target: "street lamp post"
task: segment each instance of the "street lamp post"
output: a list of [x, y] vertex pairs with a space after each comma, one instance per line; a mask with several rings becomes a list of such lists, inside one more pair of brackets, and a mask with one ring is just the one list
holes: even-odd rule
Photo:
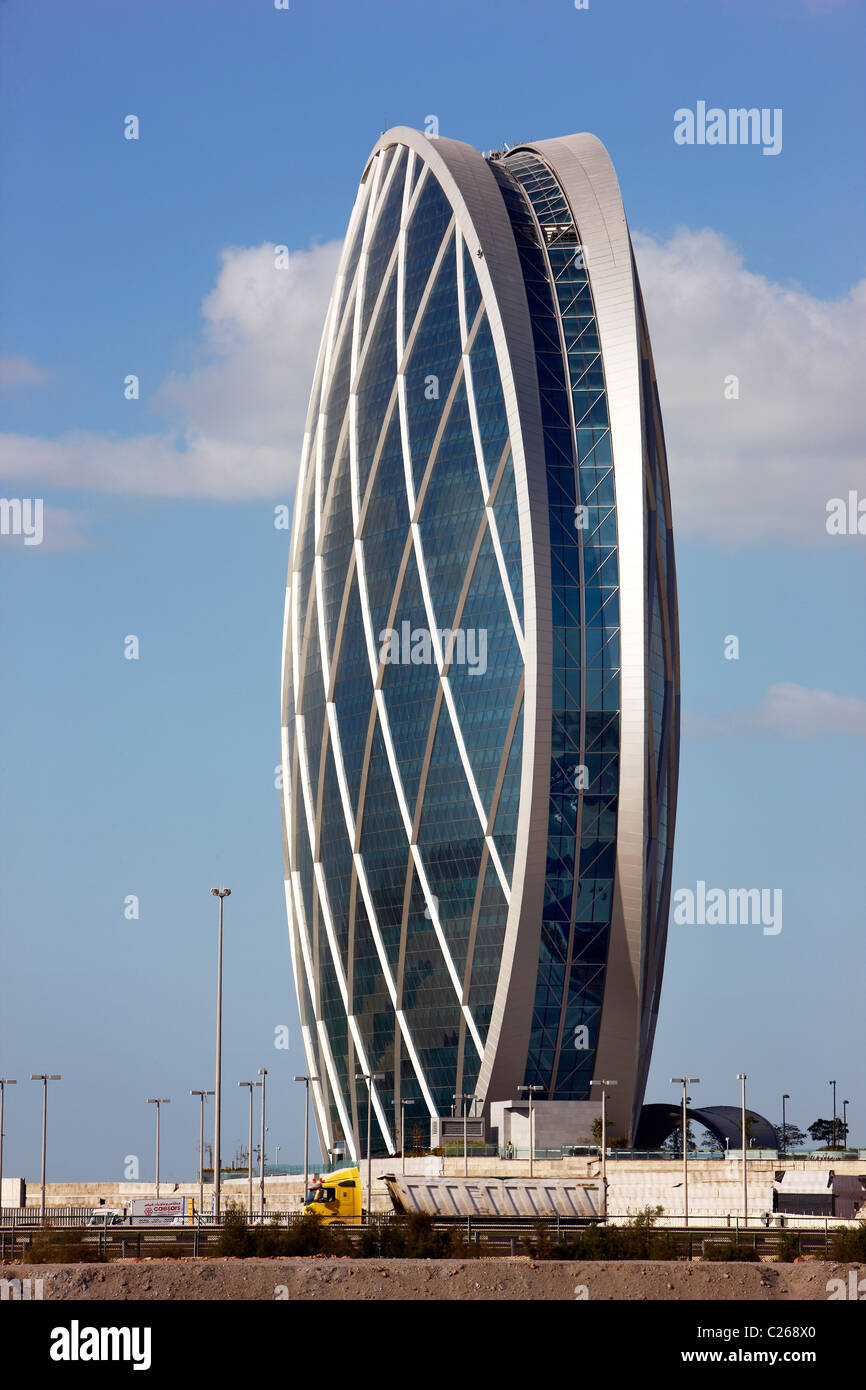
[[42, 1146], [41, 1161], [41, 1197], [40, 1210], [41, 1220], [45, 1220], [46, 1200], [46, 1142], [47, 1120], [47, 1082], [62, 1079], [60, 1074], [31, 1074], [30, 1079], [43, 1082]]
[[[847, 1107], [849, 1103], [848, 1099], [843, 1099], [843, 1141], [847, 1149], [848, 1145], [847, 1136], [848, 1129], [847, 1124]], [[2, 1167], [0, 1167], [0, 1172], [2, 1172]]]
[[832, 1087], [833, 1091], [833, 1148], [835, 1149], [837, 1145], [837, 1118], [836, 1095], [836, 1080], [831, 1080], [828, 1084]]
[[683, 1153], [683, 1186], [684, 1208], [684, 1225], [688, 1226], [689, 1217], [688, 1196], [688, 1167], [687, 1128], [687, 1087], [691, 1084], [700, 1084], [700, 1078], [691, 1078], [685, 1076], [670, 1079], [672, 1084], [682, 1084], [682, 1131]]
[[519, 1091], [528, 1093], [529, 1099], [529, 1176], [533, 1177], [534, 1137], [534, 1128], [533, 1095], [544, 1091], [546, 1088], [539, 1084], [533, 1084], [531, 1085], [523, 1084], [517, 1087]]
[[17, 1085], [17, 1080], [9, 1078], [0, 1078], [0, 1208], [2, 1208], [2, 1182], [3, 1160], [3, 1132], [4, 1110], [5, 1087], [8, 1085]]
[[743, 1187], [743, 1210], [744, 1228], [748, 1225], [748, 1189], [747, 1156], [746, 1111], [746, 1086], [747, 1074], [741, 1073], [736, 1076], [741, 1082], [741, 1108]]
[[267, 1068], [259, 1068], [258, 1073], [262, 1080], [255, 1084], [261, 1087], [262, 1092], [261, 1101], [261, 1127], [260, 1150], [260, 1206], [262, 1218], [265, 1211], [265, 1137], [266, 1131], [265, 1118], [266, 1084]]
[[405, 1175], [406, 1169], [405, 1165], [406, 1155], [405, 1132], [405, 1111], [407, 1106], [413, 1104], [412, 1100], [405, 1098], [401, 1098], [400, 1102], [401, 1112], [401, 1155], [402, 1159], [401, 1166], [401, 1172]]
[[215, 1226], [220, 1224], [220, 1162], [221, 1084], [222, 987], [223, 923], [223, 911], [224, 899], [232, 894], [229, 888], [211, 888], [211, 894], [219, 899], [217, 983], [216, 1055], [215, 1076], [215, 1106], [213, 1167], [214, 1165], [214, 1206], [213, 1217]]
[[590, 1081], [590, 1085], [600, 1085], [602, 1089], [601, 1138], [601, 1170], [603, 1217], [607, 1221], [608, 1209], [606, 1167], [607, 1131], [606, 1110], [607, 1088], [619, 1084], [616, 1079], [595, 1079]]
[[787, 1136], [786, 1113], [786, 1102], [790, 1097], [789, 1093], [784, 1093], [782, 1097], [782, 1155], [785, 1155], [787, 1148]]
[[367, 1192], [368, 1196], [367, 1209], [367, 1224], [369, 1224], [372, 1212], [372, 1180], [371, 1157], [371, 1123], [372, 1101], [372, 1082], [385, 1079], [382, 1073], [356, 1073], [356, 1081], [365, 1081], [368, 1090], [367, 1125]]
[[156, 1198], [159, 1201], [160, 1191], [160, 1117], [161, 1105], [164, 1103], [170, 1103], [170, 1099], [166, 1098], [148, 1098], [147, 1103], [152, 1103], [156, 1105]]
[[213, 1091], [201, 1090], [190, 1090], [190, 1095], [197, 1095], [200, 1099], [200, 1123], [199, 1146], [199, 1218], [203, 1210], [203, 1163], [204, 1133], [204, 1105], [206, 1097], [215, 1093]]
[[309, 1089], [310, 1083], [319, 1081], [317, 1076], [302, 1075], [293, 1077], [295, 1082], [305, 1082], [305, 1118], [304, 1141], [304, 1183], [302, 1203], [306, 1202], [308, 1187], [308, 1149], [309, 1127]]
[[249, 1087], [249, 1120], [248, 1143], [248, 1210], [249, 1220], [252, 1221], [253, 1205], [253, 1186], [252, 1153], [253, 1113], [253, 1089], [257, 1083], [250, 1081], [245, 1082], [241, 1081], [237, 1083], [239, 1087]]

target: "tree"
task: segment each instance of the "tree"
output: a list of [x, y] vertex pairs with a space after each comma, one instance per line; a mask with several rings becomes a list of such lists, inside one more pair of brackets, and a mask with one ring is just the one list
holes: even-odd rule
[[[682, 1156], [682, 1125], [680, 1121], [664, 1143], [663, 1148], [675, 1155]], [[697, 1147], [692, 1125], [692, 1120], [688, 1118], [686, 1128], [686, 1140], [689, 1153], [696, 1151]]]
[[[600, 1116], [594, 1119], [591, 1126], [591, 1133], [592, 1139], [600, 1145], [602, 1137], [602, 1121]], [[610, 1130], [617, 1128], [614, 1123], [608, 1120], [606, 1125], [608, 1142], [610, 1145]]]
[[841, 1118], [837, 1117], [834, 1126], [834, 1120], [820, 1118], [808, 1127], [808, 1133], [819, 1147], [830, 1148], [834, 1147], [834, 1143], [844, 1144], [847, 1136], [847, 1127], [843, 1122]]
[[786, 1121], [784, 1125], [780, 1124], [776, 1126], [780, 1149], [785, 1152], [804, 1146], [807, 1134], [794, 1124]]

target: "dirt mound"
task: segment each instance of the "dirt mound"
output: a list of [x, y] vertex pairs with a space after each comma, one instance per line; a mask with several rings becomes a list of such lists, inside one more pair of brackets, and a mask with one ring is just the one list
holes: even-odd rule
[[4, 1267], [3, 1278], [42, 1279], [42, 1298], [53, 1301], [104, 1300], [248, 1300], [287, 1299], [293, 1301], [354, 1300], [396, 1301], [425, 1299], [433, 1301], [562, 1300], [828, 1300], [830, 1279], [843, 1280], [847, 1290], [849, 1270], [856, 1269], [858, 1280], [866, 1275], [858, 1266], [809, 1261], [793, 1264], [690, 1263], [658, 1261], [608, 1262], [535, 1261], [524, 1257], [468, 1260], [365, 1260], [318, 1257], [291, 1259], [226, 1259], [117, 1261], [106, 1265], [81, 1264]]

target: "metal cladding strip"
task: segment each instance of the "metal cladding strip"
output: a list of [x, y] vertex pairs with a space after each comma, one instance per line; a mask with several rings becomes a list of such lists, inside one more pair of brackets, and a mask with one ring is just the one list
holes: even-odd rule
[[521, 657], [525, 664], [526, 650], [524, 635], [514, 599], [494, 512], [492, 506], [485, 506], [485, 513], [492, 542], [499, 570], [505, 598]]
[[585, 254], [601, 345], [609, 414], [618, 535], [621, 663], [621, 717], [619, 790], [615, 883], [605, 991], [596, 1057], [597, 1074], [616, 1077], [621, 1082], [610, 1098], [611, 1114], [622, 1135], [630, 1134], [641, 1097], [634, 1095], [639, 1059], [641, 953], [645, 910], [644, 859], [644, 809], [646, 789], [646, 670], [645, 666], [646, 544], [644, 461], [638, 327], [630, 239], [616, 174], [603, 144], [593, 135], [582, 134], [528, 145], [551, 164], [576, 217]]
[[[525, 662], [525, 639], [513, 596], [493, 510], [490, 504], [491, 488], [488, 478], [478, 420], [469, 347], [468, 336], [465, 332], [465, 290], [462, 272], [462, 255], [458, 261], [458, 291], [463, 303], [461, 323], [463, 373], [471, 428], [488, 527], [496, 558], [505, 597], [522, 660]], [[485, 308], [481, 305], [471, 330], [474, 341]], [[459, 239], [461, 248], [464, 243]]]
[[358, 1158], [353, 1131], [342, 1095], [324, 1020], [317, 1019], [317, 1034], [331, 1085], [331, 1089], [338, 1109], [345, 1139], [349, 1146], [352, 1159], [357, 1162]]
[[[303, 721], [303, 716], [298, 716], [296, 722], [296, 742], [302, 791], [308, 829], [310, 854], [313, 859], [314, 879], [333, 965], [344, 1006], [348, 1011], [348, 995], [345, 975], [334, 931], [327, 894], [324, 890], [324, 879], [321, 865], [316, 858], [317, 838], [313, 809]], [[310, 984], [311, 994], [316, 1000], [317, 1029], [320, 1033], [324, 1026], [322, 1018], [317, 979], [315, 990]], [[305, 961], [309, 983], [314, 977], [313, 963], [309, 953], [309, 944], [305, 941]], [[296, 870], [293, 880], [298, 879], [295, 894], [296, 903], [302, 908], [300, 889], [300, 877]], [[332, 1086], [335, 1096], [342, 1103], [338, 1084], [332, 1076]]]
[[389, 719], [382, 687], [377, 687], [374, 693], [374, 698], [379, 717], [379, 722], [388, 761], [392, 774], [395, 792], [408, 843], [412, 840], [412, 819], [410, 815], [391, 733]]
[[421, 1091], [431, 1117], [438, 1118], [438, 1111], [428, 1086], [416, 1051], [408, 1027], [403, 1010], [397, 1009], [396, 1014], [403, 1038], [419, 1083]]
[[490, 489], [486, 469], [472, 381], [472, 372], [469, 354], [464, 351], [464, 375], [466, 382], [467, 403], [470, 419], [470, 425], [484, 504], [488, 501]]
[[485, 838], [485, 842], [505, 896], [506, 903], [510, 905], [511, 897], [511, 887], [509, 883], [496, 846], [492, 835], [486, 833]]
[[332, 1134], [328, 1110], [323, 1091], [323, 1083], [320, 1076], [318, 1057], [316, 1051], [312, 1029], [306, 1024], [302, 1024], [302, 1039], [309, 1077], [316, 1078], [310, 1082], [314, 1104], [314, 1114], [323, 1149], [330, 1149]]
[[444, 657], [425, 566], [422, 541], [418, 524], [413, 522], [411, 528], [416, 561], [431, 641], [448, 712], [469, 789], [483, 830], [486, 830], [487, 814], [480, 795], [463, 736], [448, 677], [443, 675]]
[[463, 1004], [463, 994], [462, 985], [440, 922], [438, 910], [438, 901], [432, 893], [417, 843], [413, 842], [411, 846], [411, 853], [428, 908], [429, 915], [439, 942], [446, 968], [453, 986], [480, 1058], [484, 1050], [480, 1036], [469, 1011], [468, 1006]]
[[473, 257], [494, 344], [512, 447], [521, 546], [526, 627], [526, 689], [521, 786], [511, 904], [502, 947], [500, 973], [476, 1093], [485, 1096], [495, 1075], [497, 1093], [509, 1094], [522, 1078], [529, 1040], [539, 949], [546, 856], [546, 833], [550, 767], [552, 652], [546, 477], [535, 357], [523, 277], [510, 222], [493, 174], [480, 154], [465, 143], [441, 138], [432, 141], [406, 127], [396, 127], [382, 137], [376, 149], [397, 142], [408, 145], [429, 165], [454, 210], [457, 227]]
[[[348, 262], [360, 222], [365, 212], [370, 186], [362, 182], [351, 213], [347, 233], [341, 253], [336, 281], [329, 303], [319, 348], [307, 416], [296, 488], [289, 567], [290, 575], [297, 567], [297, 551], [302, 535], [302, 518], [304, 510], [302, 503], [307, 480], [310, 448], [318, 417], [323, 388], [327, 386], [330, 373], [329, 350], [332, 344], [332, 328], [336, 327], [336, 312]], [[351, 295], [350, 287], [347, 304]]]
[[367, 913], [371, 930], [382, 970], [383, 976], [393, 1005], [396, 1011], [396, 987], [379, 928], [374, 905], [367, 878], [365, 866], [360, 852], [353, 853], [353, 860]]
[[330, 657], [327, 646], [325, 625], [326, 621], [324, 596], [323, 559], [322, 554], [316, 554], [314, 561], [314, 571], [317, 605], [318, 633], [322, 683], [326, 694], [330, 688]]
[[[434, 1117], [439, 1115], [430, 1095], [404, 1012], [397, 1009], [397, 994], [396, 987], [382, 939], [362, 857], [359, 852], [354, 852], [353, 857], [359, 886], [363, 897], [368, 919], [368, 923], [374, 940], [383, 975], [401, 1031], [421, 1088], [431, 1107], [430, 1113]], [[384, 1138], [388, 1133], [387, 1126], [381, 1130]]]
[[299, 773], [310, 848], [311, 857], [315, 858], [316, 834], [316, 827], [312, 799], [312, 795], [306, 746], [305, 731], [305, 716], [297, 715], [295, 719], [295, 745], [298, 757]]
[[303, 897], [299, 870], [293, 870], [291, 877], [295, 921], [298, 929], [298, 940], [300, 944], [306, 978], [314, 1014], [318, 1017], [320, 1010], [318, 984], [314, 969], [303, 904]]
[[298, 576], [292, 586], [291, 593], [291, 599], [292, 613], [290, 623], [290, 634], [292, 665], [292, 675], [294, 710], [297, 711], [300, 685], [300, 660], [299, 633], [300, 580]]
[[291, 755], [289, 740], [289, 729], [287, 725], [283, 725], [281, 729], [281, 761], [282, 797], [284, 820], [284, 834], [287, 848], [291, 845], [293, 831], [292, 800], [292, 787], [290, 761]]
[[[411, 449], [408, 427], [408, 410], [405, 380], [405, 366], [411, 355], [434, 286], [446, 254], [454, 227], [454, 218], [452, 217], [441, 240], [423, 291], [406, 344], [401, 348], [399, 337], [396, 343], [398, 358], [397, 380], [402, 452], [410, 521], [415, 514], [418, 506], [414, 485]], [[411, 212], [407, 220], [407, 230], [411, 220]], [[449, 395], [448, 409], [452, 403]]]
[[416, 157], [414, 151], [409, 151], [405, 173], [403, 202], [401, 212], [401, 221], [397, 239], [398, 262], [397, 266], [396, 325], [397, 357], [398, 363], [402, 357], [405, 346], [405, 258], [407, 234], [407, 214], [410, 197], [411, 182]]
[[375, 690], [379, 666], [378, 656], [375, 644], [366, 578], [363, 548], [363, 541], [359, 538], [354, 539], [355, 567], [358, 585], [358, 593], [361, 610], [372, 683]]
[[331, 744], [343, 811], [351, 848], [354, 852], [356, 829], [346, 775], [336, 709], [332, 700], [325, 704], [330, 736]]
[[292, 607], [292, 583], [287, 582], [284, 602], [283, 621], [281, 639], [281, 687], [280, 692], [281, 726], [285, 727], [289, 718], [288, 705], [289, 684], [287, 679], [289, 672], [290, 636], [290, 627]]
[[321, 862], [316, 860], [313, 866], [314, 876], [319, 895], [319, 903], [322, 915], [324, 919], [326, 933], [332, 957], [337, 982], [343, 1002], [344, 1007], [348, 1014], [348, 992], [345, 972], [341, 958], [333, 924], [333, 920]]
[[[376, 1114], [380, 1130], [390, 1154], [394, 1154], [396, 1150], [390, 1130], [378, 1094], [375, 1084], [371, 1079], [369, 1083], [373, 1109]], [[355, 1014], [348, 1014], [348, 1023], [353, 1039], [362, 1071], [365, 1075], [370, 1076], [372, 1072]]]

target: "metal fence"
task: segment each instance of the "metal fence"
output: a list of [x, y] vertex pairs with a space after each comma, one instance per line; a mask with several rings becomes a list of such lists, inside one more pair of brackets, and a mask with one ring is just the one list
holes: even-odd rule
[[39, 1228], [45, 1222], [54, 1227], [81, 1227], [92, 1213], [93, 1207], [46, 1207], [44, 1217], [39, 1206], [0, 1208], [0, 1226], [28, 1229]]
[[[138, 1229], [122, 1228], [97, 1229], [79, 1227], [70, 1238], [69, 1247], [57, 1246], [43, 1259], [35, 1259], [33, 1263], [59, 1263], [82, 1258], [81, 1242], [87, 1247], [89, 1259], [102, 1262], [114, 1259], [185, 1258], [214, 1255], [222, 1231], [222, 1227]], [[673, 1252], [665, 1257], [689, 1261], [704, 1256], [711, 1247], [734, 1245], [754, 1249], [760, 1257], [781, 1253], [783, 1240], [794, 1235], [799, 1253], [829, 1256], [831, 1232], [825, 1222], [823, 1229], [750, 1230], [727, 1230], [697, 1222], [689, 1228], [669, 1229], [666, 1234], [673, 1242]], [[566, 1242], [586, 1230], [588, 1223], [564, 1219], [543, 1222], [469, 1218], [448, 1220], [437, 1219], [433, 1225], [440, 1231], [458, 1228], [475, 1255], [522, 1255], [547, 1242]], [[27, 1259], [39, 1231], [20, 1229], [0, 1229], [0, 1261], [10, 1263]], [[363, 1242], [371, 1227], [380, 1230], [398, 1219], [391, 1213], [375, 1214], [366, 1227], [345, 1227], [338, 1233], [354, 1245]], [[290, 1221], [306, 1219], [291, 1215]]]

